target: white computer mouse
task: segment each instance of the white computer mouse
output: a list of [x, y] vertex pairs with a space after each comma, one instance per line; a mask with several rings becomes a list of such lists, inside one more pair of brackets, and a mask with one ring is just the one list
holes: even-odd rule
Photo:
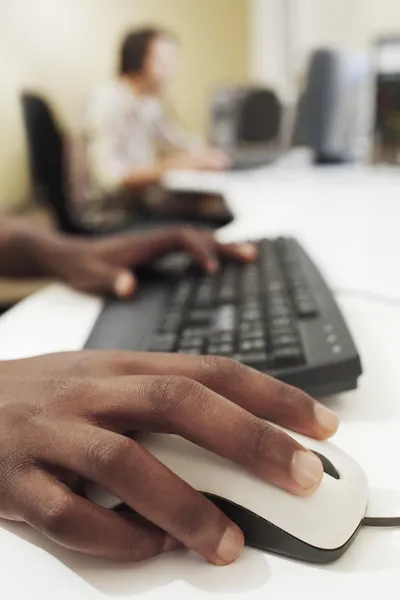
[[[320, 488], [310, 497], [300, 498], [264, 482], [237, 465], [174, 435], [152, 434], [141, 443], [158, 459], [193, 487], [203, 493], [211, 500], [239, 526], [245, 534], [246, 544], [252, 547], [308, 562], [327, 563], [335, 560], [345, 553], [356, 537], [366, 513], [369, 491], [366, 475], [357, 463], [344, 452], [330, 442], [320, 442], [292, 432], [286, 432], [319, 456], [324, 466], [324, 476]], [[95, 485], [87, 490], [88, 497], [94, 502], [111, 509], [122, 508], [122, 501]]]

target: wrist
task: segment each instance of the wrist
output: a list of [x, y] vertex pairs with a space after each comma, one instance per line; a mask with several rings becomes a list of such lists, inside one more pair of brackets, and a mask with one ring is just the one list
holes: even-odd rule
[[53, 232], [34, 230], [30, 230], [29, 226], [18, 228], [20, 229], [14, 233], [15, 247], [20, 254], [21, 262], [24, 261], [26, 274], [29, 276], [60, 277], [64, 261], [64, 257], [68, 252], [70, 244], [65, 236]]

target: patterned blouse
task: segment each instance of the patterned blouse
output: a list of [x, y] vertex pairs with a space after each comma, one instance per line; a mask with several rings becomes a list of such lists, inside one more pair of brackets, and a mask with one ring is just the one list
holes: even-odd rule
[[72, 212], [78, 222], [93, 227], [118, 226], [131, 219], [134, 212], [135, 195], [123, 188], [123, 181], [135, 168], [148, 167], [154, 164], [160, 154], [175, 151], [188, 150], [198, 145], [199, 141], [180, 128], [178, 124], [169, 119], [160, 100], [154, 97], [137, 96], [125, 81], [117, 80], [99, 90], [92, 99], [86, 112], [82, 131], [71, 143], [68, 168], [69, 178], [69, 195], [72, 200]]

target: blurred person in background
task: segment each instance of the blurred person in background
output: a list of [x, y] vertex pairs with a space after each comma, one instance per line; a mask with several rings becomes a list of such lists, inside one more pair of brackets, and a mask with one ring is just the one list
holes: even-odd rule
[[96, 93], [89, 104], [83, 135], [73, 149], [70, 170], [71, 194], [78, 220], [92, 227], [119, 227], [131, 221], [142, 202], [159, 201], [159, 195], [154, 194], [166, 171], [173, 169], [196, 170], [224, 170], [228, 165], [228, 159], [221, 151], [208, 147], [198, 139], [184, 130], [166, 111], [163, 102], [178, 70], [180, 49], [179, 42], [173, 34], [156, 28], [145, 28], [130, 33], [123, 41], [120, 54], [119, 77]]

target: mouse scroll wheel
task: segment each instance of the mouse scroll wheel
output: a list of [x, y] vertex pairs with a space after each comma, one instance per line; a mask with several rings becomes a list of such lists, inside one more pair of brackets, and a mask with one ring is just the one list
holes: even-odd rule
[[331, 462], [324, 456], [317, 452], [313, 450], [311, 450], [321, 461], [323, 465], [324, 472], [332, 477], [337, 480], [339, 480], [340, 476], [337, 470]]

